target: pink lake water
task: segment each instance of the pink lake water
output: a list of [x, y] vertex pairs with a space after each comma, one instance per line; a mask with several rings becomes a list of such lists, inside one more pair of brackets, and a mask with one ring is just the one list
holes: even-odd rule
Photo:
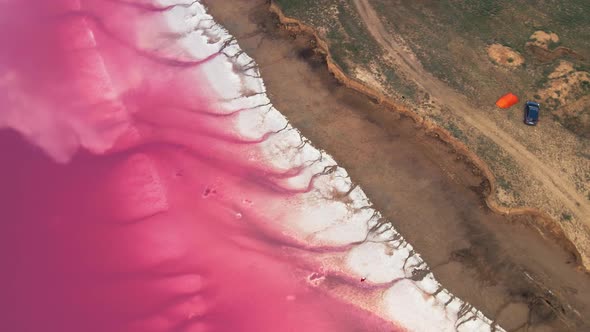
[[178, 3], [112, 0], [63, 0], [28, 2], [11, 0], [0, 3], [0, 43], [0, 146], [0, 231], [2, 268], [1, 331], [188, 331], [405, 331], [490, 330], [490, 321], [444, 291], [431, 276], [418, 282], [409, 277], [414, 271], [425, 265], [389, 227], [374, 235], [370, 233], [380, 227], [367, 199], [330, 157], [312, 147], [270, 104], [255, 65], [196, 2]]

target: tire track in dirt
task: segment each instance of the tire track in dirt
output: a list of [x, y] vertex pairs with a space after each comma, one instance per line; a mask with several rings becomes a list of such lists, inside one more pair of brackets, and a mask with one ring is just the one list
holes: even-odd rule
[[447, 106], [461, 116], [466, 123], [474, 127], [504, 149], [518, 163], [532, 173], [533, 177], [542, 182], [545, 188], [566, 207], [574, 213], [586, 226], [590, 226], [590, 206], [584, 197], [576, 191], [575, 186], [560, 176], [558, 172], [547, 165], [540, 160], [524, 146], [484, 116], [473, 109], [470, 105], [466, 97], [457, 92], [425, 70], [416, 58], [386, 30], [377, 13], [367, 0], [353, 0], [359, 14], [368, 30], [373, 37], [396, 61], [397, 66], [407, 78], [413, 81], [426, 91], [439, 103]]

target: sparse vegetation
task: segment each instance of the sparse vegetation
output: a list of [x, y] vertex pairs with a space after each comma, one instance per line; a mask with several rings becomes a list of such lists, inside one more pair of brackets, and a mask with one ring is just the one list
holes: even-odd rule
[[276, 0], [287, 15], [302, 18], [304, 22], [313, 26], [320, 26], [324, 27], [325, 35], [326, 39], [330, 45], [334, 60], [346, 73], [351, 74], [353, 69], [356, 65], [368, 65], [372, 63], [376, 57], [380, 55], [381, 51], [372, 38], [364, 26], [358, 15], [351, 7], [350, 1], [346, 0], [323, 0], [315, 1], [307, 0], [303, 1], [291, 0]]
[[503, 189], [507, 191], [510, 191], [512, 188], [511, 184], [505, 179], [501, 177], [498, 177], [497, 180], [498, 185]]
[[[277, 2], [286, 13], [290, 13], [292, 15], [298, 15], [303, 14], [305, 10], [319, 5], [322, 1], [310, 0], [277, 0]], [[323, 1], [325, 3], [329, 3], [329, 1]]]
[[[525, 99], [534, 99], [542, 103], [544, 121], [558, 120], [567, 129], [577, 133], [584, 130], [578, 117], [560, 115], [563, 108], [560, 96], [545, 96], [538, 92], [549, 87], [550, 81], [549, 76], [559, 64], [558, 60], [547, 63], [539, 62], [525, 47], [526, 43], [536, 41], [532, 33], [540, 30], [560, 35], [548, 48], [563, 44], [590, 59], [590, 29], [583, 29], [580, 20], [581, 16], [567, 14], [570, 9], [585, 12], [586, 17], [590, 17], [590, 8], [582, 6], [582, 1], [575, 0], [565, 5], [552, 0], [541, 5], [517, 3], [508, 0], [492, 1], [471, 0], [458, 2], [449, 0], [419, 2], [404, 0], [395, 3], [385, 0], [369, 0], [382, 19], [387, 28], [401, 36], [427, 70], [468, 97], [476, 108], [487, 109], [498, 96], [509, 90]], [[417, 93], [417, 88], [396, 72], [395, 66], [382, 56], [382, 49], [370, 35], [361, 21], [351, 0], [319, 0], [311, 4], [307, 1], [278, 0], [279, 4], [289, 2], [291, 7], [285, 9], [288, 15], [294, 15], [313, 26], [321, 28], [331, 48], [334, 59], [349, 75], [355, 76], [355, 68], [361, 65], [366, 73], [372, 73], [386, 92], [398, 97], [402, 95], [417, 104], [427, 100], [424, 93]], [[455, 137], [465, 143], [490, 165], [495, 174], [510, 183], [513, 192], [517, 193], [525, 188], [518, 165], [507, 157], [500, 147], [491, 142], [481, 143], [481, 133], [474, 132], [445, 112], [440, 115], [441, 119], [432, 119], [444, 127]], [[539, 155], [546, 154], [549, 164], [557, 153], [562, 153], [563, 149], [551, 151], [546, 148], [539, 149], [537, 142], [530, 140], [516, 111], [493, 114], [491, 120], [505, 127]], [[500, 70], [490, 62], [486, 52], [487, 45], [498, 44], [509, 47], [524, 56], [524, 65], [515, 67], [509, 71]], [[522, 20], [521, 17], [539, 17], [539, 12], [543, 13], [544, 21]], [[577, 61], [575, 65], [577, 70], [590, 68], [588, 63]], [[528, 193], [522, 204], [538, 202], [540, 198], [532, 199]], [[560, 19], [568, 15], [575, 20], [564, 26]], [[516, 63], [516, 58], [510, 54], [507, 63]], [[579, 178], [579, 173], [572, 167], [572, 177]], [[554, 141], [557, 137], [549, 137], [547, 141]], [[586, 82], [581, 89], [588, 90]]]
[[501, 147], [489, 139], [483, 136], [479, 136], [477, 139], [477, 150], [478, 154], [486, 160], [491, 165], [501, 165], [505, 169], [511, 171], [516, 171], [518, 167], [515, 162], [510, 156], [503, 152]]
[[394, 69], [388, 66], [381, 71], [384, 77], [385, 83], [386, 88], [390, 88], [395, 90], [398, 93], [404, 98], [408, 98], [413, 99], [416, 97], [416, 87], [409, 82], [407, 82], [401, 77], [398, 74]]
[[[521, 193], [523, 190], [523, 186], [519, 180], [521, 180], [517, 175], [520, 169], [513, 158], [504, 152], [501, 147], [489, 139], [483, 136], [478, 136], [475, 143], [474, 143], [477, 154], [486, 162], [495, 174], [498, 187], [504, 190], [506, 194], [512, 196], [512, 204], [509, 206], [517, 206], [523, 204]], [[508, 204], [508, 202], [504, 200], [503, 204]]]
[[587, 139], [590, 139], [590, 105], [581, 110], [573, 116], [567, 114], [560, 116], [559, 120], [565, 128]]
[[454, 123], [452, 122], [450, 122], [444, 125], [445, 129], [446, 129], [456, 138], [462, 141], [464, 141], [466, 140], [466, 136], [462, 130]]
[[[549, 78], [563, 59], [571, 62], [576, 71], [590, 71], [590, 30], [588, 24], [590, 9], [586, 0], [530, 2], [516, 2], [508, 0], [424, 1], [400, 0], [368, 0], [379, 16], [384, 28], [401, 40], [401, 44], [408, 47], [426, 71], [468, 98], [474, 112], [485, 112], [490, 122], [517, 141], [549, 168], [556, 171], [557, 176], [566, 180], [582, 199], [587, 195], [590, 201], [590, 181], [584, 177], [590, 173], [590, 166], [586, 158], [577, 154], [590, 138], [590, 109], [587, 104], [574, 102], [590, 94], [590, 80], [571, 76], [565, 71], [562, 76]], [[522, 163], [502, 146], [487, 138], [486, 133], [469, 126], [454, 111], [444, 111], [445, 99], [437, 97], [436, 104], [429, 103], [428, 91], [423, 91], [396, 70], [395, 61], [384, 56], [380, 48], [360, 23], [352, 0], [319, 0], [297, 17], [325, 32], [335, 60], [351, 75], [355, 75], [354, 69], [361, 65], [366, 73], [373, 73], [383, 91], [393, 97], [405, 96], [406, 100], [417, 106], [418, 112], [442, 126], [476, 153], [490, 168], [497, 180], [498, 188], [510, 197], [501, 203], [511, 207], [524, 205], [539, 208], [550, 214], [557, 220], [565, 218], [562, 214], [563, 206], [554, 196], [545, 191], [542, 183], [527, 173]], [[531, 99], [541, 102], [541, 123], [535, 128], [524, 126], [522, 122], [522, 102]], [[502, 60], [504, 67], [491, 62], [486, 48], [494, 44], [510, 47], [524, 58], [523, 64], [514, 54], [505, 54]], [[519, 96], [521, 103], [512, 109], [500, 111], [494, 108], [493, 102], [507, 91]], [[542, 43], [541, 53], [556, 49], [569, 51], [545, 58], [535, 53], [528, 43]], [[580, 220], [573, 210], [566, 213], [573, 221]], [[278, 0], [278, 2], [297, 2], [294, 0]], [[574, 52], [581, 57], [570, 56]]]
[[549, 41], [548, 48], [549, 50], [553, 50], [560, 46], [561, 44], [561, 42], [559, 42]]

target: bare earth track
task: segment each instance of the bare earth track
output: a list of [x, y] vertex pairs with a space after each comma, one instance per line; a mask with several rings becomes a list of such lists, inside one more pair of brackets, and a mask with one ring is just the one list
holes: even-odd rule
[[581, 194], [577, 192], [573, 184], [560, 176], [558, 172], [542, 162], [532, 153], [510, 135], [499, 128], [482, 113], [470, 106], [466, 98], [457, 92], [425, 70], [417, 60], [410, 54], [405, 49], [385, 28], [376, 12], [367, 0], [354, 0], [355, 5], [368, 30], [378, 43], [396, 59], [398, 67], [407, 78], [415, 82], [425, 90], [436, 100], [440, 103], [446, 105], [452, 110], [458, 113], [466, 123], [476, 128], [499, 145], [515, 159], [520, 165], [524, 167], [550, 191], [551, 195], [559, 199], [566, 207], [577, 215], [586, 225], [590, 227], [590, 204]]

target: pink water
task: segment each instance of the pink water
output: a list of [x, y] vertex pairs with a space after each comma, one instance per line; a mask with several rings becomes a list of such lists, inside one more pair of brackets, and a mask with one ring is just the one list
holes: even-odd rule
[[[215, 116], [215, 96], [204, 76], [203, 66], [220, 54], [197, 61], [175, 48], [148, 48], [176, 35], [160, 35], [167, 27], [160, 15], [170, 9], [143, 2], [54, 0], [49, 2], [11, 0], [0, 3], [0, 126], [11, 128], [0, 131], [0, 257], [2, 261], [0, 308], [0, 330], [9, 332], [154, 331], [398, 331], [393, 325], [309, 283], [306, 278], [315, 271], [313, 263], [299, 262], [283, 250], [288, 244], [281, 230], [282, 216], [289, 213], [287, 201], [296, 199], [296, 193], [272, 187], [273, 168], [250, 157], [257, 154], [256, 142], [247, 143], [233, 132], [231, 117]], [[361, 282], [339, 278], [331, 282], [362, 288]], [[154, 31], [153, 40], [145, 40], [145, 30]]]

